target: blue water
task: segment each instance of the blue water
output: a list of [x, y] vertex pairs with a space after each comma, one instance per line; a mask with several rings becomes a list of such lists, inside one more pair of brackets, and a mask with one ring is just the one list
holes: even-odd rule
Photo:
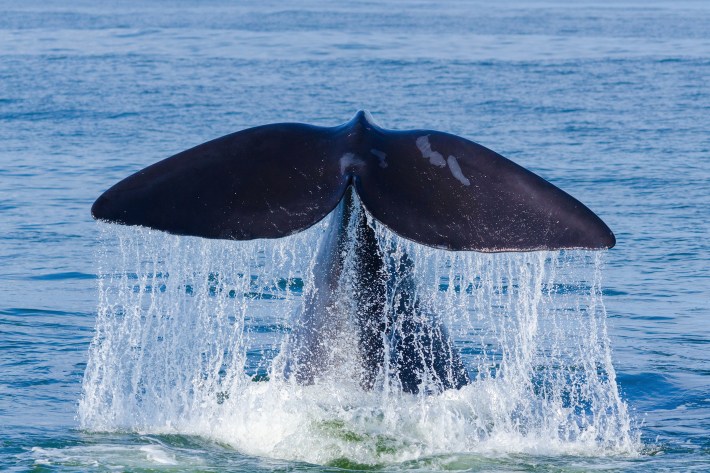
[[533, 454], [450, 455], [386, 465], [382, 469], [501, 471], [710, 471], [710, 151], [710, 7], [705, 1], [584, 2], [572, 7], [565, 2], [408, 2], [332, 4], [322, 1], [232, 3], [185, 1], [176, 4], [124, 2], [119, 6], [85, 1], [58, 3], [0, 1], [0, 451], [0, 471], [332, 471], [343, 464], [326, 467], [241, 453], [230, 446], [198, 436], [148, 434], [134, 431], [99, 433], [80, 429], [76, 414], [97, 312], [96, 251], [100, 244], [98, 227], [89, 216], [90, 205], [101, 192], [131, 172], [203, 141], [251, 126], [278, 121], [300, 121], [329, 126], [346, 121], [356, 109], [368, 108], [381, 125], [392, 128], [428, 127], [463, 135], [498, 151], [573, 194], [602, 217], [616, 233], [619, 245], [607, 253], [603, 279], [608, 328], [619, 387], [643, 444], [634, 454], [537, 455]]

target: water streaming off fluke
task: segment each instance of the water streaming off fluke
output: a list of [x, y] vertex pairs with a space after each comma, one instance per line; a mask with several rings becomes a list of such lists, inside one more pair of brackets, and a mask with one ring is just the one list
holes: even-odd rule
[[382, 247], [405, 250], [414, 262], [419, 295], [447, 328], [473, 380], [467, 387], [434, 395], [401, 393], [385, 365], [373, 390], [363, 390], [352, 370], [359, 364], [357, 345], [347, 328], [354, 322], [346, 299], [340, 307], [341, 336], [324, 340], [333, 363], [315, 385], [303, 386], [283, 377], [290, 329], [301, 313], [305, 293], [312, 281], [315, 249], [328, 224], [327, 220], [305, 232], [284, 239], [237, 242], [178, 237], [155, 231], [102, 224], [98, 319], [84, 380], [79, 416], [82, 428], [97, 431], [130, 431], [200, 435], [225, 443], [244, 453], [325, 464], [344, 461], [367, 464], [384, 464], [446, 453], [613, 454], [635, 452], [639, 445], [615, 381], [601, 291], [603, 253], [582, 251], [482, 254], [468, 252], [454, 253], [418, 246], [378, 227], [377, 238]]

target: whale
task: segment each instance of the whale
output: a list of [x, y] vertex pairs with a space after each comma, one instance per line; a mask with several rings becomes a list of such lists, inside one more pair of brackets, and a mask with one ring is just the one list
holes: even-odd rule
[[348, 323], [348, 335], [355, 338], [357, 367], [354, 375], [364, 389], [373, 389], [386, 378], [406, 393], [435, 392], [460, 388], [472, 382], [462, 358], [431, 303], [418, 295], [415, 261], [405, 250], [392, 242], [383, 244], [377, 235], [382, 228], [415, 243], [448, 251], [504, 252], [573, 249], [599, 250], [613, 247], [617, 240], [608, 226], [584, 204], [546, 180], [492, 150], [460, 136], [433, 130], [389, 130], [378, 125], [367, 111], [358, 111], [350, 121], [332, 128], [298, 123], [278, 123], [245, 129], [199, 145], [136, 172], [109, 188], [94, 203], [90, 211], [95, 219], [118, 224], [143, 226], [174, 234], [216, 239], [241, 240], [282, 238], [310, 228], [327, 217], [331, 219], [316, 251], [311, 283], [304, 293], [304, 306], [289, 336], [284, 376], [304, 385], [318, 384], [334, 363], [331, 340], [337, 339]]

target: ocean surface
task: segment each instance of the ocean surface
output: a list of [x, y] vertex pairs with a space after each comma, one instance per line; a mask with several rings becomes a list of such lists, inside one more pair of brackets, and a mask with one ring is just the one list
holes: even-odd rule
[[[710, 471], [710, 4], [702, 1], [533, 1], [341, 2], [309, 1], [53, 2], [0, 0], [0, 472], [158, 471], [339, 471], [352, 468], [391, 471]], [[461, 135], [493, 149], [568, 191], [602, 217], [617, 235], [618, 246], [600, 255], [465, 256], [453, 263], [474, 289], [459, 296], [437, 263], [451, 256], [425, 249], [414, 250], [423, 261], [434, 261], [435, 295], [445, 317], [494, 297], [507, 314], [457, 318], [458, 326], [498, 334], [499, 348], [470, 352], [470, 367], [477, 367], [480, 383], [460, 395], [388, 401], [338, 390], [281, 392], [272, 380], [235, 386], [245, 405], [223, 394], [199, 400], [200, 386], [179, 377], [193, 367], [186, 354], [206, 340], [244, 348], [243, 369], [256, 380], [265, 379], [304, 281], [281, 269], [318, 238], [317, 232], [271, 247], [212, 243], [96, 224], [88, 212], [95, 197], [122, 178], [164, 157], [234, 131], [271, 122], [294, 121], [329, 126], [347, 121], [358, 109], [368, 109], [382, 126], [393, 129], [430, 128]], [[214, 274], [236, 274], [267, 251], [276, 290], [246, 288], [228, 303], [254, 311], [221, 326], [198, 310], [216, 302]], [[554, 339], [539, 380], [481, 374], [492, 366], [534, 368], [539, 352], [525, 348], [536, 340], [517, 336], [519, 327], [543, 331]], [[189, 275], [209, 273], [201, 300], [202, 307], [187, 306], [184, 283], [179, 294], [151, 264]], [[196, 309], [208, 333], [172, 326], [154, 314], [170, 305], [176, 317]], [[560, 282], [539, 283], [554, 266], [560, 275], [570, 268], [575, 290], [549, 290]], [[546, 404], [525, 403], [516, 393], [549, 389], [561, 397]], [[542, 294], [545, 312], [533, 321], [528, 312]], [[508, 297], [495, 278], [518, 280]], [[136, 309], [134, 317], [115, 315], [117, 306]], [[492, 277], [478, 287], [473, 269]], [[138, 361], [129, 352], [136, 346], [146, 356]], [[151, 315], [158, 325], [140, 326]], [[371, 407], [371, 417], [356, 408]], [[130, 334], [145, 336], [139, 345]], [[99, 342], [114, 339], [113, 349]], [[564, 396], [580, 391], [577, 401]], [[133, 376], [133, 388], [121, 388]], [[331, 410], [334, 397], [342, 410]]]

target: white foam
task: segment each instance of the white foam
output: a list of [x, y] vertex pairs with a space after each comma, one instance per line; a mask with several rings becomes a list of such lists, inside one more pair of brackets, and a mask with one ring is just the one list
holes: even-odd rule
[[[382, 373], [378, 389], [367, 392], [346, 376], [327, 376], [315, 386], [300, 386], [282, 378], [283, 360], [274, 354], [283, 351], [291, 321], [302, 310], [301, 283], [308, 285], [313, 252], [327, 225], [327, 221], [306, 232], [276, 241], [224, 242], [172, 236], [153, 231], [103, 225], [104, 253], [100, 255], [99, 304], [95, 339], [90, 350], [78, 415], [83, 429], [193, 434], [215, 439], [248, 454], [325, 464], [343, 458], [366, 464], [393, 463], [453, 452], [483, 454], [517, 453], [593, 455], [636, 451], [639, 445], [615, 382], [601, 294], [601, 255], [587, 252], [504, 254], [449, 253], [415, 245], [377, 226], [377, 238], [382, 248], [404, 250], [414, 259], [418, 296], [426, 300], [448, 328], [474, 381], [460, 391], [447, 391], [439, 395], [412, 395], [399, 392]], [[270, 381], [254, 382], [249, 378], [256, 371], [269, 374]], [[172, 461], [151, 450], [152, 462]], [[357, 356], [351, 347], [340, 356]], [[337, 372], [339, 364], [323, 371]]]
[[155, 463], [161, 465], [177, 465], [178, 463], [174, 455], [159, 446], [155, 445], [147, 445], [139, 448], [140, 451], [146, 453], [146, 459], [150, 462]]
[[[125, 445], [115, 445], [105, 444], [68, 446], [61, 448], [48, 448], [32, 447], [31, 452], [35, 465], [46, 467], [61, 466], [80, 467], [93, 470], [98, 469], [102, 471], [116, 471], [155, 470], [162, 471], [168, 467], [179, 465], [183, 467], [187, 466], [199, 469], [204, 466], [204, 462], [197, 452], [184, 449], [171, 450], [163, 445], [152, 443], [147, 445], [129, 444]], [[142, 441], [156, 442], [143, 437]], [[172, 471], [169, 467], [166, 471]]]

